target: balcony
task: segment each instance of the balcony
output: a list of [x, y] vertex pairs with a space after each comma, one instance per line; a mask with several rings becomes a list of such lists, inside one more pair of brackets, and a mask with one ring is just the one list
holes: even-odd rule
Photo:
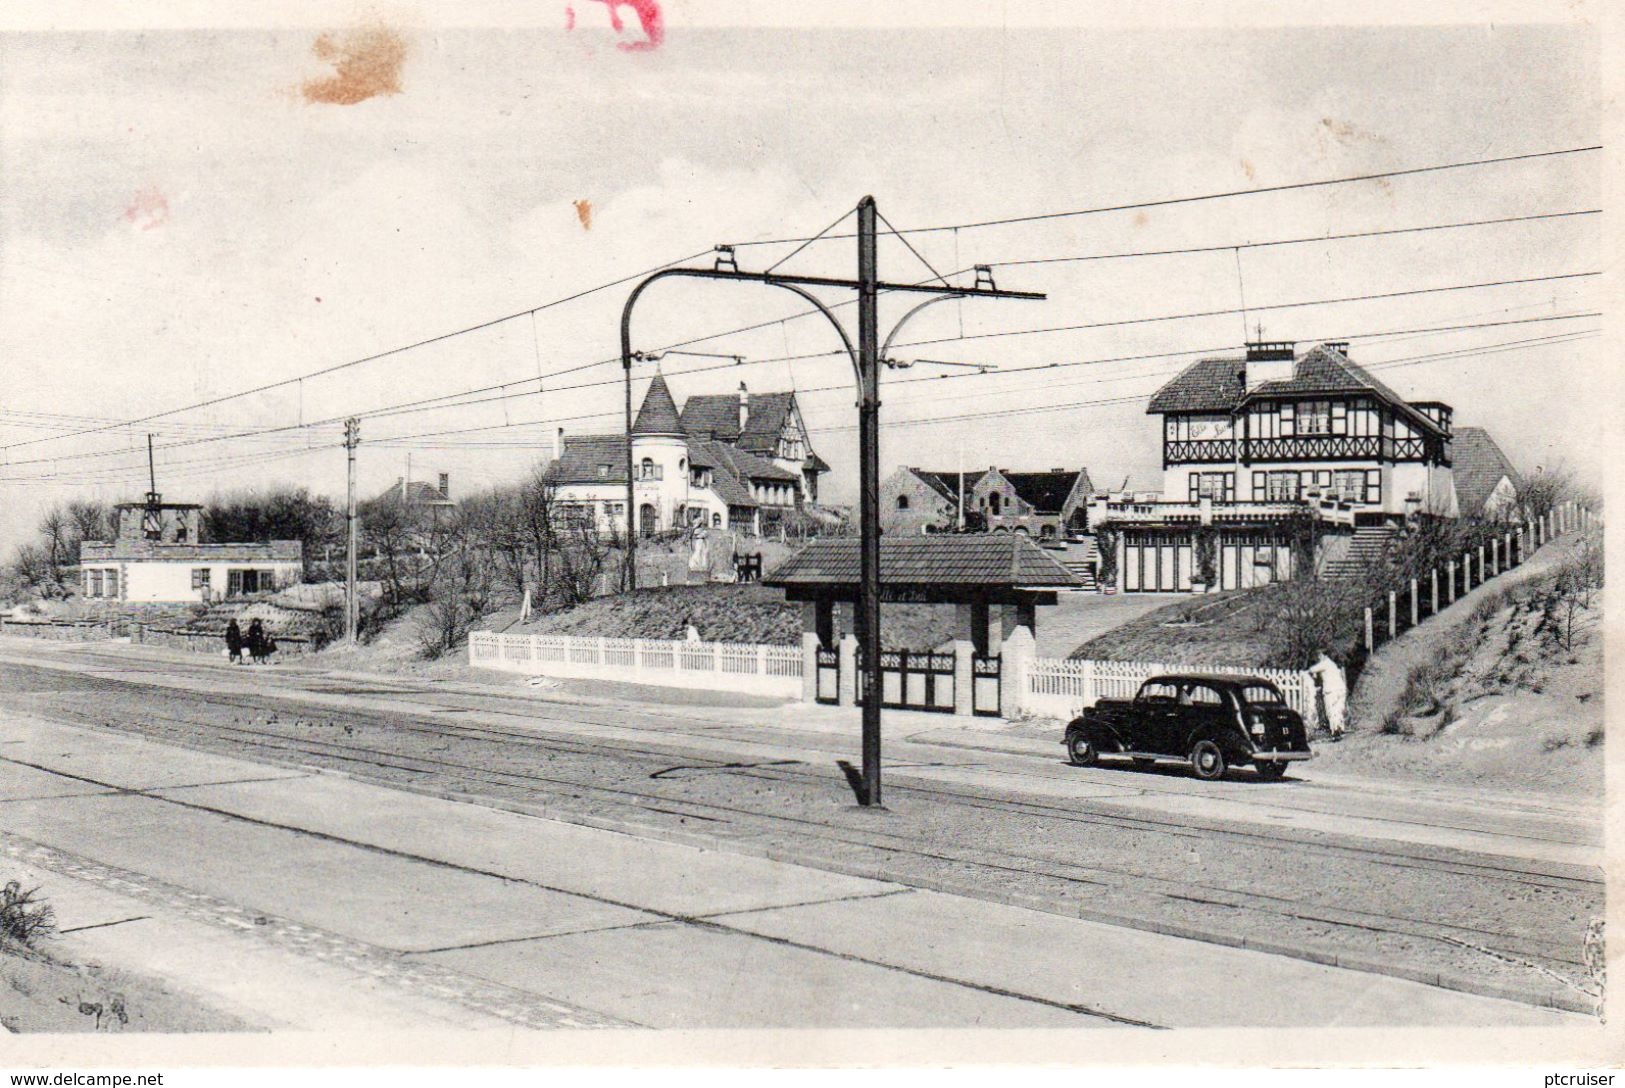
[[1353, 526], [1358, 512], [1378, 509], [1377, 504], [1311, 494], [1301, 501], [1282, 500], [1278, 501], [1109, 501], [1095, 506], [1091, 512], [1091, 525], [1100, 523], [1180, 525], [1253, 523], [1286, 520], [1310, 515], [1326, 523]]
[[1377, 436], [1311, 435], [1277, 438], [1166, 440], [1164, 446], [1165, 464], [1184, 464], [1280, 462], [1328, 461], [1422, 461], [1428, 457], [1428, 443], [1420, 438], [1399, 440]]

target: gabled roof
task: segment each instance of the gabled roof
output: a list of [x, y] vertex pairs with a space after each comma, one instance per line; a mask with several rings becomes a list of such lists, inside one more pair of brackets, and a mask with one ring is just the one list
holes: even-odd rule
[[674, 401], [662, 373], [657, 369], [646, 394], [632, 428], [632, 435], [681, 435], [685, 433]]
[[1035, 512], [1042, 514], [1059, 514], [1081, 475], [1083, 479], [1083, 489], [1085, 493], [1092, 491], [1092, 484], [1088, 477], [1086, 470], [1049, 472], [1009, 472], [1001, 469], [999, 474], [1009, 481], [1018, 496], [1034, 508]]
[[744, 430], [739, 428], [739, 399], [737, 394], [712, 394], [691, 396], [684, 404], [681, 415], [681, 425], [686, 432], [699, 438], [711, 438], [737, 445], [750, 452], [770, 453], [774, 450], [785, 420], [795, 400], [793, 392], [749, 393], [746, 400], [747, 418]]
[[1346, 393], [1371, 393], [1425, 428], [1440, 434], [1439, 425], [1403, 399], [1400, 395], [1347, 358], [1342, 351], [1320, 343], [1295, 359], [1292, 378], [1263, 383], [1249, 392], [1245, 386], [1246, 359], [1233, 357], [1204, 359], [1194, 363], [1152, 395], [1146, 411], [1150, 414], [1177, 412], [1230, 412], [1250, 401], [1267, 398]]
[[414, 505], [455, 506], [455, 502], [441, 493], [436, 485], [423, 481], [404, 481], [400, 488], [403, 502]]
[[1516, 487], [1520, 476], [1498, 445], [1485, 429], [1477, 427], [1461, 427], [1456, 429], [1451, 444], [1452, 473], [1461, 517], [1471, 517], [1480, 515], [1501, 479], [1506, 478]]
[[1245, 393], [1244, 374], [1245, 361], [1239, 358], [1225, 357], [1198, 360], [1170, 380], [1151, 397], [1147, 410], [1148, 414], [1179, 412], [1228, 412], [1238, 405]]
[[[923, 585], [948, 587], [1069, 588], [1079, 585], [1071, 572], [1021, 534], [883, 537], [880, 543], [880, 577], [883, 584]], [[772, 586], [805, 585], [855, 585], [859, 578], [859, 540], [849, 538], [814, 540], [775, 569], [763, 583]]]
[[[627, 480], [625, 438], [620, 435], [573, 435], [565, 437], [561, 457], [550, 469], [550, 480], [557, 485], [588, 484], [625, 484]], [[603, 465], [608, 465], [608, 473], [600, 473]]]
[[[959, 502], [958, 489], [962, 474], [958, 471], [942, 472], [930, 471], [909, 467], [908, 471], [914, 474], [950, 503]], [[986, 473], [986, 469], [963, 472], [964, 491], [967, 498], [974, 487]]]
[[[696, 464], [725, 467], [742, 479], [783, 483], [795, 483], [798, 479], [797, 475], [773, 462], [720, 441], [705, 439], [689, 438], [688, 442], [691, 453], [691, 460]], [[697, 449], [704, 451], [697, 457], [691, 452]]]

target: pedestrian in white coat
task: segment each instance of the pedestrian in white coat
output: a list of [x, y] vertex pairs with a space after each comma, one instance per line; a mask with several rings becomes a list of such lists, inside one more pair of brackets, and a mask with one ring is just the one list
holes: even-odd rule
[[1345, 730], [1347, 687], [1342, 668], [1323, 651], [1308, 671], [1314, 678], [1320, 690], [1324, 705], [1325, 722], [1333, 740], [1340, 740]]

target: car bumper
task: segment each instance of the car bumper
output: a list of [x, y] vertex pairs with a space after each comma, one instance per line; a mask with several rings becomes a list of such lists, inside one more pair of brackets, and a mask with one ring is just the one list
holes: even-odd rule
[[1314, 758], [1314, 753], [1307, 751], [1255, 751], [1251, 758], [1256, 761], [1277, 762], [1302, 761]]

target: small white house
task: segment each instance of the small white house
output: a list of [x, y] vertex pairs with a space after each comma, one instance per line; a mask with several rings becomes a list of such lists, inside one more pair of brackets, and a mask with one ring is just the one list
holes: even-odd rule
[[131, 603], [205, 603], [283, 588], [298, 583], [302, 576], [302, 545], [300, 541], [200, 544], [201, 507], [196, 504], [165, 504], [157, 494], [149, 494], [147, 502], [118, 504], [118, 535], [113, 542], [83, 542], [80, 547], [80, 570], [84, 598]]

